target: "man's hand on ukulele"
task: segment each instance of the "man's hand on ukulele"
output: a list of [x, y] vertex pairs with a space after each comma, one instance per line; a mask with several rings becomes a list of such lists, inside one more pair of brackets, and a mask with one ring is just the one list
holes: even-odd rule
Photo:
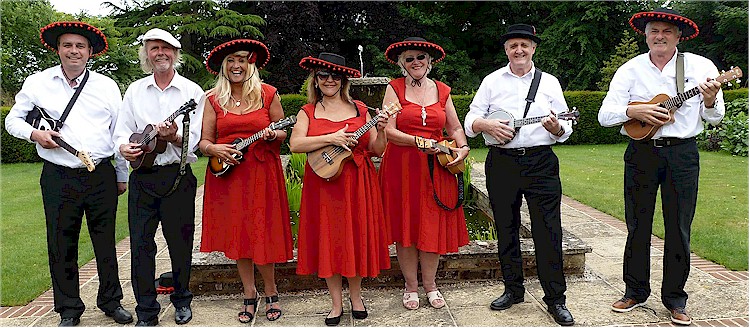
[[708, 107], [713, 107], [717, 93], [718, 93], [721, 87], [721, 83], [711, 78], [707, 78], [705, 82], [699, 84], [698, 87], [702, 95], [704, 104]]
[[136, 160], [140, 156], [144, 153], [143, 152], [139, 144], [135, 143], [130, 143], [126, 144], [120, 144], [119, 150], [122, 156], [127, 160], [131, 162]]
[[502, 120], [492, 119], [487, 121], [487, 126], [483, 131], [489, 134], [495, 139], [499, 141], [501, 145], [503, 145], [510, 141], [514, 136], [515, 132], [514, 129], [508, 126], [509, 120]]
[[41, 130], [35, 129], [32, 133], [30, 139], [40, 144], [43, 148], [48, 149], [58, 148], [60, 146], [56, 142], [52, 140], [52, 137], [62, 137], [58, 132], [51, 130]]
[[561, 126], [557, 118], [554, 113], [550, 109], [550, 115], [546, 116], [548, 117], [543, 118], [541, 122], [543, 127], [550, 133], [553, 134], [557, 134], [560, 130]]
[[168, 125], [166, 122], [159, 122], [156, 126], [159, 138], [168, 142], [174, 142], [178, 140], [177, 133], [178, 128], [176, 123], [174, 122]]
[[642, 122], [658, 126], [663, 125], [670, 118], [668, 110], [655, 104], [639, 104], [635, 105], [629, 105], [626, 111], [626, 115], [631, 118], [636, 119]]

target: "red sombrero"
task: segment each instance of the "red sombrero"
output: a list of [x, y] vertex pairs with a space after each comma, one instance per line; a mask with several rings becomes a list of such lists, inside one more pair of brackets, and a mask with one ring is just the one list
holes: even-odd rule
[[330, 71], [333, 73], [340, 73], [350, 78], [357, 78], [361, 77], [360, 71], [346, 66], [346, 61], [344, 57], [333, 53], [321, 52], [318, 58], [310, 56], [304, 58], [300, 61], [299, 66], [307, 70], [313, 71], [314, 69], [319, 68], [325, 69]]
[[63, 34], [70, 33], [82, 35], [89, 40], [89, 42], [93, 49], [91, 57], [94, 57], [102, 54], [108, 50], [108, 44], [105, 35], [97, 28], [89, 24], [78, 21], [65, 21], [61, 22], [55, 22], [43, 27], [40, 31], [40, 38], [43, 45], [55, 51], [58, 51], [58, 37]]
[[440, 62], [445, 58], [445, 52], [441, 46], [427, 41], [423, 38], [419, 37], [407, 37], [404, 41], [393, 43], [386, 49], [385, 54], [387, 60], [393, 64], [397, 64], [398, 58], [401, 53], [407, 50], [422, 50], [430, 54], [433, 64]]
[[214, 48], [209, 54], [206, 61], [206, 68], [213, 74], [218, 74], [221, 69], [221, 64], [225, 57], [237, 51], [248, 51], [251, 53], [248, 59], [250, 63], [254, 63], [259, 70], [266, 65], [270, 59], [270, 53], [267, 47], [260, 41], [249, 39], [237, 39], [226, 42]]
[[697, 37], [699, 33], [699, 28], [693, 21], [681, 15], [676, 11], [667, 8], [659, 8], [653, 11], [637, 13], [632, 16], [629, 21], [630, 26], [637, 32], [641, 34], [645, 34], [645, 28], [647, 23], [651, 21], [664, 21], [676, 25], [681, 30], [682, 34], [680, 41], [685, 41]]

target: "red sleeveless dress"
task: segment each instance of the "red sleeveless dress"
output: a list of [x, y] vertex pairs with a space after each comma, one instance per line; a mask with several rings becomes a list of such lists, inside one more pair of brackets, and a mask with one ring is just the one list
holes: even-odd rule
[[[353, 148], [353, 160], [345, 163], [341, 175], [332, 181], [327, 181], [315, 174], [310, 166], [306, 164], [301, 198], [298, 243], [298, 259], [297, 274], [314, 274], [325, 279], [339, 273], [345, 277], [376, 277], [382, 269], [390, 269], [390, 260], [388, 248], [389, 239], [380, 196], [381, 195], [376, 170], [370, 158], [372, 154], [368, 151], [369, 131], [359, 138], [357, 146]], [[310, 121], [307, 136], [318, 136], [332, 133], [349, 124], [348, 132], [353, 132], [365, 124], [367, 110], [363, 103], [355, 101], [359, 115], [339, 122], [315, 118], [315, 104], [308, 104], [302, 107]]]
[[[293, 258], [293, 241], [291, 233], [290, 216], [284, 177], [280, 157], [280, 140], [269, 142], [261, 139], [249, 145], [242, 161], [220, 177], [215, 177], [207, 167], [204, 188], [201, 252], [221, 251], [230, 259], [252, 259], [256, 264], [283, 263]], [[230, 143], [237, 138], [246, 138], [267, 127], [271, 123], [269, 109], [276, 93], [276, 88], [262, 83], [263, 108], [241, 115], [230, 113], [225, 114], [214, 95], [208, 98], [216, 114], [217, 143]]]
[[[406, 247], [413, 246], [422, 251], [442, 254], [457, 252], [459, 247], [468, 244], [469, 239], [462, 205], [454, 210], [448, 211], [439, 207], [433, 197], [433, 188], [443, 204], [453, 208], [458, 200], [457, 178], [434, 160], [434, 185], [430, 177], [426, 155], [415, 146], [402, 146], [389, 142], [384, 153], [379, 173], [383, 197], [383, 204], [386, 216], [389, 220], [392, 239]], [[405, 100], [405, 78], [399, 78], [390, 82], [397, 95], [402, 108], [396, 117], [397, 128], [404, 133], [440, 141], [444, 139], [442, 132], [446, 121], [445, 107], [450, 95], [450, 87], [436, 80], [439, 97], [438, 102], [425, 107], [427, 114], [426, 125], [422, 125], [421, 106]]]

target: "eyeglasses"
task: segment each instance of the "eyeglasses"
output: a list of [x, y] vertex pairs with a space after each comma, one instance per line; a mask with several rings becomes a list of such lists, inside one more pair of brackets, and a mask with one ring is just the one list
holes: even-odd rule
[[339, 74], [327, 72], [325, 71], [320, 71], [316, 73], [317, 78], [322, 81], [326, 81], [330, 75], [334, 81], [341, 81], [341, 80], [343, 76]]
[[[425, 54], [421, 54], [416, 57], [416, 59], [421, 61], [425, 59], [426, 57], [426, 55]], [[405, 57], [405, 62], [408, 63], [409, 63], [415, 60], [415, 57], [407, 57], [406, 59]]]

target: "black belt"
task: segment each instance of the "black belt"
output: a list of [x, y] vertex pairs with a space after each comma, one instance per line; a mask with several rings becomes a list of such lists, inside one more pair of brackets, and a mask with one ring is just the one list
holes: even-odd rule
[[[157, 165], [153, 165], [150, 167], [141, 167], [136, 170], [139, 173], [153, 173], [158, 171], [162, 169], [179, 169], [180, 165], [179, 163], [171, 163], [173, 164]], [[189, 164], [186, 165], [189, 166]]]
[[674, 137], [663, 137], [658, 139], [640, 140], [635, 142], [643, 144], [647, 144], [657, 148], [673, 146], [682, 144], [690, 142], [695, 142], [695, 137], [687, 138], [683, 139]]
[[542, 151], [551, 150], [551, 148], [548, 144], [543, 146], [524, 147], [520, 148], [503, 148], [495, 146], [492, 146], [492, 148], [501, 154], [515, 156], [524, 156], [533, 154]]

